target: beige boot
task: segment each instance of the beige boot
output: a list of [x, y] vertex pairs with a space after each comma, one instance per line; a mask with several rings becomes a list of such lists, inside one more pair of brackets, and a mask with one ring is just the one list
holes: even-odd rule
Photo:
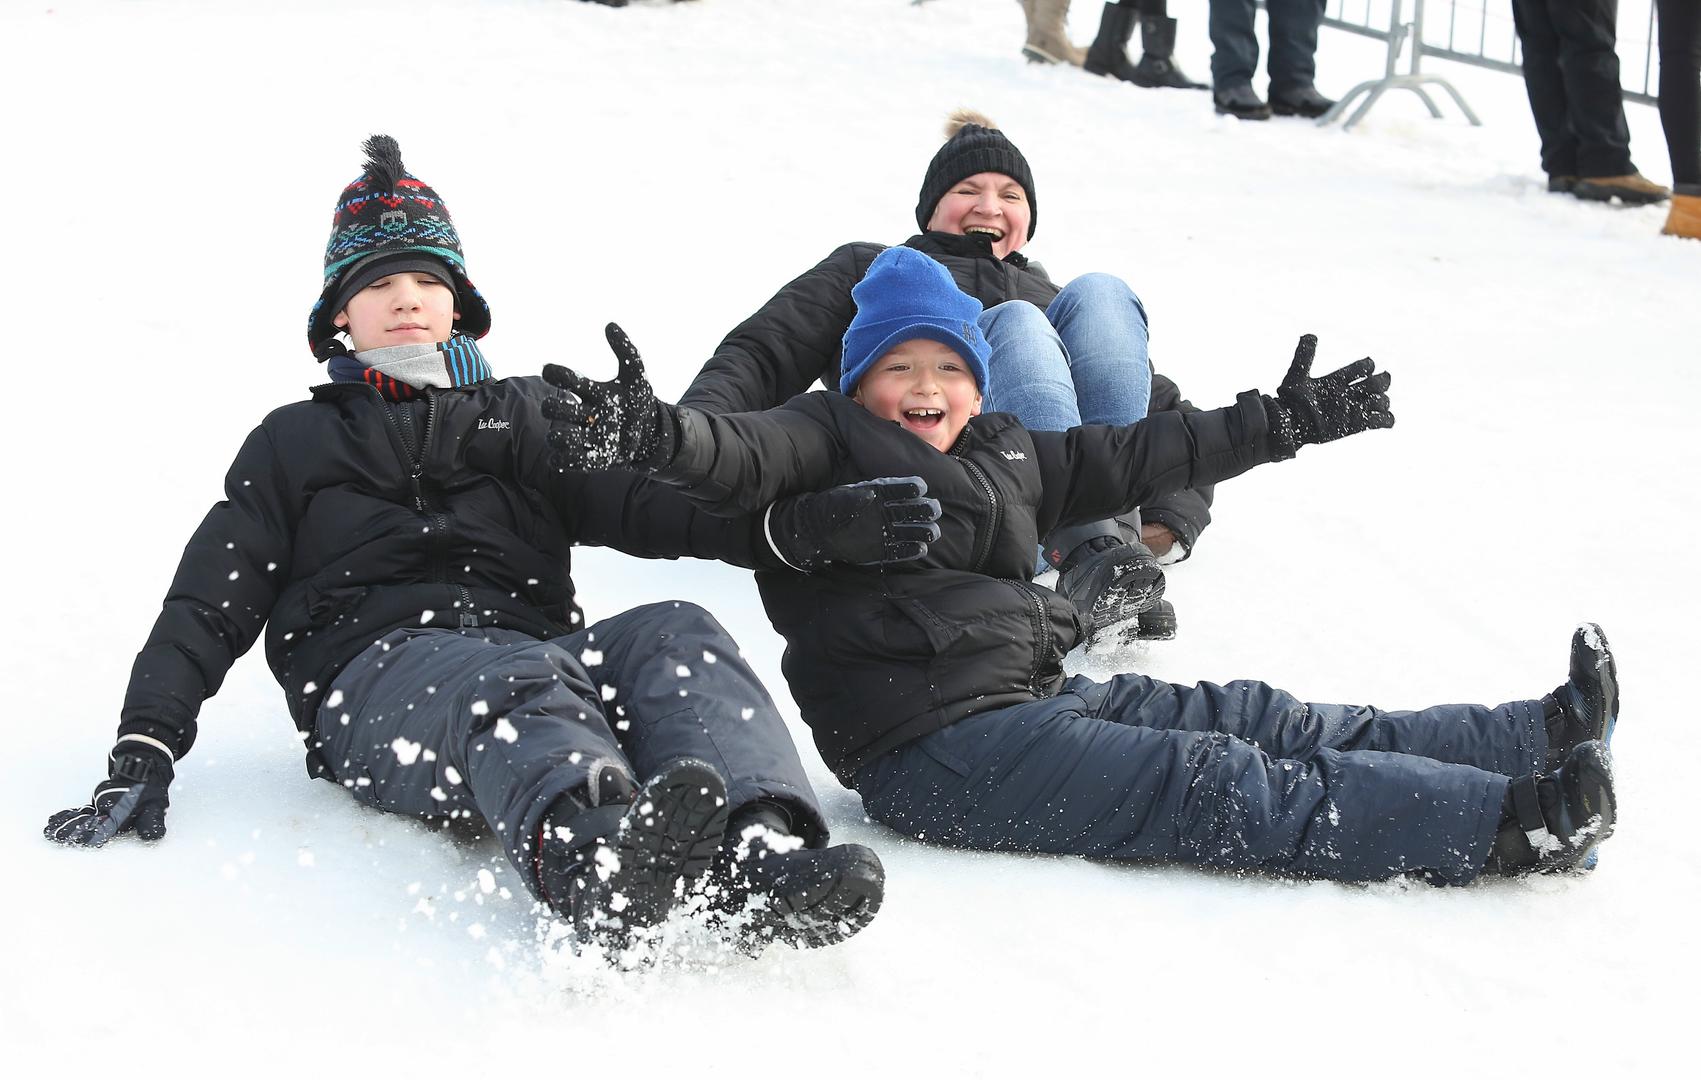
[[1085, 58], [1085, 50], [1070, 43], [1066, 30], [1066, 19], [1070, 0], [1023, 0], [1024, 13], [1027, 20], [1027, 40], [1022, 52], [1030, 61], [1048, 63], [1066, 63], [1081, 67]]
[[1624, 175], [1607, 177], [1579, 177], [1571, 192], [1576, 198], [1594, 201], [1609, 201], [1615, 197], [1627, 205], [1641, 205], [1663, 201], [1671, 196], [1670, 190], [1636, 172]]
[[1701, 194], [1685, 194], [1680, 191], [1672, 196], [1667, 220], [1662, 230], [1663, 234], [1678, 237], [1701, 240]]

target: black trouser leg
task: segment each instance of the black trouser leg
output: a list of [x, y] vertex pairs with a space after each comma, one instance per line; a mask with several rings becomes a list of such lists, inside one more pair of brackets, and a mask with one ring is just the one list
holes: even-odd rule
[[1571, 130], [1577, 142], [1577, 173], [1584, 177], [1618, 176], [1636, 172], [1629, 151], [1629, 131], [1624, 111], [1616, 42], [1617, 0], [1549, 0], [1549, 13], [1560, 40], [1558, 63], [1564, 79]]
[[1701, 185], [1701, 5], [1692, 0], [1658, 0], [1660, 66], [1659, 109], [1670, 156], [1674, 184], [1690, 186]]
[[1513, 0], [1514, 21], [1522, 49], [1522, 69], [1534, 121], [1540, 139], [1542, 168], [1548, 175], [1577, 175], [1577, 141], [1572, 132], [1565, 82], [1559, 63], [1561, 43], [1550, 16], [1548, 0]]

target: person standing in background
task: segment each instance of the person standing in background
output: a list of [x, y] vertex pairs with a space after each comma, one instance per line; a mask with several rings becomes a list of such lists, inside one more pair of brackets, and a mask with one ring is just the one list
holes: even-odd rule
[[1701, 6], [1693, 0], [1657, 0], [1660, 61], [1659, 109], [1671, 160], [1674, 192], [1663, 234], [1701, 240]]
[[1315, 56], [1325, 0], [1267, 0], [1270, 42], [1267, 66], [1269, 77], [1268, 103], [1258, 97], [1251, 84], [1259, 56], [1255, 27], [1256, 0], [1210, 0], [1209, 33], [1213, 47], [1212, 84], [1215, 112], [1247, 120], [1267, 120], [1271, 115], [1320, 117], [1336, 103], [1315, 90]]
[[1541, 160], [1549, 192], [1568, 193], [1585, 200], [1609, 202], [1614, 196], [1627, 205], [1639, 205], [1666, 200], [1671, 191], [1641, 175], [1631, 161], [1616, 47], [1617, 0], [1512, 0], [1514, 21], [1523, 52], [1523, 75], [1541, 145]]

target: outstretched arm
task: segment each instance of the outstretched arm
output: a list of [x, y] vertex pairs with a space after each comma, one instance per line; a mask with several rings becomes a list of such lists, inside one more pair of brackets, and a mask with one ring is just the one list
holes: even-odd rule
[[147, 641], [134, 663], [115, 745], [108, 755], [107, 774], [86, 805], [52, 815], [44, 832], [50, 840], [99, 847], [120, 832], [133, 830], [146, 841], [163, 837], [174, 766], [195, 742], [199, 708], [219, 688], [231, 665], [255, 643], [270, 613], [290, 564], [293, 526], [300, 509], [288, 503], [269, 433], [263, 425], [249, 436], [226, 477], [226, 499], [213, 507], [189, 541], [166, 599]]
[[1374, 428], [1392, 427], [1394, 420], [1387, 395], [1390, 374], [1376, 372], [1369, 357], [1317, 379], [1309, 374], [1317, 342], [1312, 334], [1300, 339], [1291, 367], [1273, 397], [1250, 391], [1240, 395], [1235, 406], [1207, 411], [1157, 413], [1126, 427], [1082, 426], [1063, 433], [1032, 433], [1045, 479], [1040, 528], [1120, 513], [1168, 493], [1226, 480], [1262, 463], [1292, 458], [1300, 446], [1331, 441]]
[[595, 382], [559, 365], [546, 365], [543, 378], [561, 392], [544, 404], [543, 411], [551, 421], [552, 465], [559, 470], [633, 469], [672, 486], [714, 514], [758, 514], [783, 497], [821, 490], [834, 484], [834, 469], [845, 449], [834, 426], [811, 404], [812, 394], [778, 410], [721, 417], [656, 401], [635, 347], [617, 325], [609, 324], [605, 333], [620, 365], [615, 381]]

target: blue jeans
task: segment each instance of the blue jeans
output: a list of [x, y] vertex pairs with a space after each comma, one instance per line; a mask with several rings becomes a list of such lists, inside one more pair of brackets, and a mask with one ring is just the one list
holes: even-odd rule
[[[1274, 96], [1314, 86], [1318, 34], [1325, 8], [1325, 0], [1268, 0], [1270, 45], [1268, 57], [1269, 93]], [[1255, 0], [1210, 0], [1208, 30], [1214, 50], [1211, 63], [1213, 87], [1217, 90], [1250, 84], [1257, 67], [1259, 51], [1255, 30]]]
[[914, 740], [868, 763], [853, 778], [869, 815], [899, 832], [935, 843], [973, 849], [1073, 854], [1106, 859], [1172, 861], [1232, 869], [1257, 868], [1344, 881], [1376, 880], [1411, 871], [1458, 884], [1475, 878], [1490, 852], [1509, 779], [1540, 770], [1548, 747], [1540, 702], [1518, 701], [1499, 706], [1445, 705], [1413, 712], [1303, 702], [1260, 681], [1179, 686], [1137, 675], [1119, 675], [1104, 683], [1073, 676], [1057, 696], [981, 713]]
[[[985, 400], [985, 410], [1012, 413], [1030, 430], [1061, 431], [1084, 424], [1128, 425], [1146, 417], [1151, 387], [1148, 320], [1141, 301], [1123, 281], [1109, 274], [1082, 274], [1064, 287], [1044, 312], [1026, 301], [1011, 301], [986, 309], [978, 323], [992, 350]], [[1067, 540], [1055, 533], [1051, 539], [1067, 550], [1095, 535], [1120, 536], [1116, 522], [1110, 520], [1070, 527]], [[1043, 537], [1035, 574], [1051, 569], [1042, 553], [1051, 542]]]
[[979, 324], [992, 350], [985, 400], [985, 410], [1012, 413], [1030, 430], [1063, 431], [1084, 423], [1126, 425], [1144, 418], [1149, 405], [1151, 381], [1148, 322], [1142, 303], [1123, 281], [1108, 274], [1086, 274], [1068, 283], [1044, 312], [1026, 301], [1010, 301], [985, 310]]

